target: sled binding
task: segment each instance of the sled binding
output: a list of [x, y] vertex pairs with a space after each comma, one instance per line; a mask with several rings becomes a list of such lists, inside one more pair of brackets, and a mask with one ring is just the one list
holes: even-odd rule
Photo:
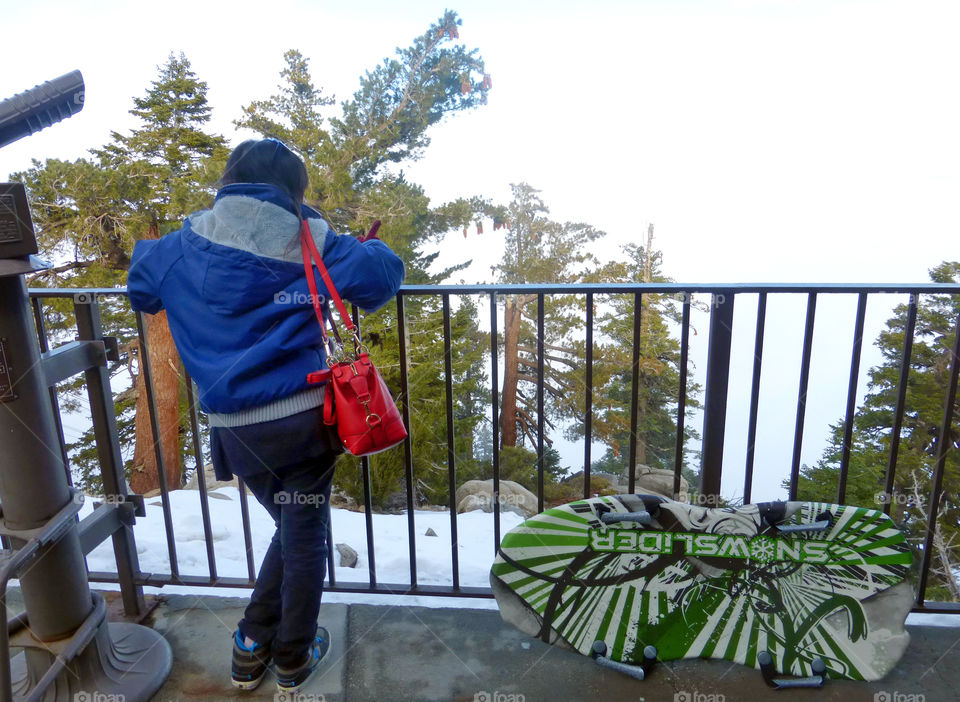
[[612, 524], [622, 522], [630, 522], [648, 525], [652, 523], [653, 519], [652, 515], [646, 511], [641, 512], [621, 513], [609, 512], [605, 512], [600, 515], [600, 520], [605, 524]]
[[822, 687], [826, 679], [826, 665], [822, 658], [815, 658], [811, 664], [813, 675], [805, 677], [779, 677], [774, 665], [772, 657], [769, 652], [763, 651], [758, 654], [757, 658], [763, 678], [767, 685], [775, 689], [810, 688], [817, 688]]
[[656, 664], [658, 652], [655, 646], [649, 645], [643, 649], [643, 662], [639, 665], [631, 665], [611, 660], [606, 657], [607, 651], [606, 643], [602, 640], [596, 640], [591, 647], [591, 657], [601, 666], [643, 681]]

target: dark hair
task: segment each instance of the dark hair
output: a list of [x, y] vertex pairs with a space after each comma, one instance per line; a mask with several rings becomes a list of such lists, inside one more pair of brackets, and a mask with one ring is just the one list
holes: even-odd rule
[[308, 176], [306, 168], [302, 160], [282, 142], [276, 139], [269, 138], [261, 140], [247, 140], [238, 145], [231, 154], [227, 162], [224, 173], [219, 182], [220, 187], [236, 183], [268, 183], [283, 189], [291, 196], [299, 210], [308, 186]]

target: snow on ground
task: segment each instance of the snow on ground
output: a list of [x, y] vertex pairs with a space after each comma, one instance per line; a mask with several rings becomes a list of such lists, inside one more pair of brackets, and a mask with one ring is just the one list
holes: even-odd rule
[[[207, 493], [216, 568], [219, 576], [246, 577], [248, 573], [238, 488], [226, 487]], [[452, 585], [451, 524], [449, 511], [414, 511], [418, 584], [425, 585]], [[176, 557], [181, 575], [209, 576], [199, 490], [176, 490], [169, 493]], [[457, 515], [459, 572], [462, 587], [489, 587], [489, 572], [495, 553], [493, 514], [476, 511]], [[404, 585], [410, 582], [407, 514], [373, 514], [376, 577], [378, 583]], [[141, 571], [148, 573], [169, 574], [170, 566], [161, 496], [146, 499], [146, 517], [137, 518], [134, 531]], [[341, 567], [339, 554], [334, 553], [336, 582], [368, 584], [368, 557], [364, 514], [331, 507], [333, 543], [346, 543], [359, 553], [356, 568]], [[324, 601], [414, 606], [496, 608], [493, 599], [369, 594], [325, 592]], [[257, 572], [275, 530], [273, 520], [256, 499], [248, 495], [254, 566]], [[168, 586], [144, 589], [151, 593], [247, 596], [250, 590], [234, 588]], [[87, 555], [88, 570], [115, 572], [117, 567], [109, 539]], [[523, 518], [511, 512], [501, 513], [501, 535], [520, 523]], [[92, 511], [95, 498], [87, 497], [80, 511], [81, 519]], [[438, 536], [424, 535], [431, 528]], [[99, 582], [96, 587], [110, 587]]]
[[[229, 487], [210, 492], [208, 501], [217, 572], [220, 576], [247, 577], [247, 567], [238, 488]], [[452, 581], [450, 512], [446, 511], [414, 511], [418, 583], [425, 585], [450, 585]], [[182, 575], [209, 575], [198, 490], [176, 490], [169, 493], [177, 560]], [[459, 571], [462, 586], [487, 587], [490, 567], [494, 557], [493, 515], [476, 511], [457, 515]], [[410, 582], [407, 515], [373, 514], [376, 575], [378, 583], [403, 585]], [[146, 499], [146, 517], [137, 519], [134, 529], [141, 570], [148, 573], [170, 573], [169, 558], [160, 496]], [[334, 554], [336, 582], [368, 584], [368, 559], [364, 514], [332, 507], [333, 543], [346, 543], [359, 553], [356, 568], [339, 567], [339, 554]], [[441, 597], [324, 592], [324, 601], [395, 606], [416, 606], [496, 609], [495, 600], [484, 598]], [[252, 496], [248, 496], [255, 573], [262, 561], [274, 531], [274, 524], [266, 511]], [[241, 588], [168, 586], [162, 588], [144, 587], [145, 592], [155, 594], [199, 594], [248, 597], [250, 590]], [[115, 572], [117, 567], [109, 539], [87, 555], [88, 570]], [[960, 627], [960, 615], [913, 613], [908, 616], [907, 625], [948, 626]], [[501, 535], [518, 525], [523, 519], [512, 512], [501, 513]], [[87, 497], [80, 511], [81, 519], [92, 511], [94, 498]], [[96, 583], [97, 588], [116, 589], [116, 584]], [[437, 537], [424, 536], [432, 528]]]

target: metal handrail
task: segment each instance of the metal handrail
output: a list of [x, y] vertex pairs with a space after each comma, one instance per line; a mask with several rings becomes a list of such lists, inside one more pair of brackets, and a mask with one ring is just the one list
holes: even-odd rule
[[[480, 296], [489, 299], [491, 374], [490, 418], [493, 429], [493, 490], [500, 495], [498, 325], [497, 296], [535, 295], [537, 348], [544, 344], [544, 297], [548, 295], [584, 295], [589, 304], [584, 327], [590, 342], [594, 335], [592, 302], [597, 295], [630, 295], [634, 297], [633, 335], [641, 334], [641, 301], [644, 295], [676, 295], [682, 304], [678, 427], [674, 491], [679, 491], [682, 457], [692, 294], [712, 295], [710, 335], [704, 418], [702, 481], [708, 495], [719, 496], [726, 410], [726, 388], [729, 374], [733, 303], [737, 296], [756, 293], [758, 299], [748, 434], [749, 438], [744, 493], [747, 500], [751, 492], [758, 409], [758, 397], [768, 295], [801, 294], [808, 297], [791, 472], [791, 497], [796, 495], [805, 409], [817, 295], [852, 294], [859, 295], [843, 434], [849, 438], [853, 418], [862, 342], [864, 309], [868, 295], [891, 294], [910, 295], [907, 337], [904, 344], [894, 429], [902, 425], [918, 295], [960, 295], [960, 284], [848, 283], [717, 283], [497, 284], [402, 286], [395, 297], [401, 373], [398, 400], [410, 435], [410, 420], [405, 300], [417, 296], [439, 297], [443, 304], [445, 357], [450, 353], [450, 297], [455, 296]], [[489, 588], [464, 587], [460, 582], [455, 535], [451, 540], [452, 579], [450, 585], [422, 585], [418, 581], [414, 524], [414, 466], [411, 436], [404, 441], [404, 481], [407, 491], [407, 513], [410, 583], [379, 583], [376, 573], [369, 462], [361, 462], [368, 558], [368, 583], [338, 583], [330, 572], [330, 591], [492, 597]], [[132, 581], [136, 586], [172, 584], [250, 588], [256, 575], [248, 556], [248, 578], [219, 576], [213, 559], [208, 510], [202, 511], [210, 569], [209, 576], [185, 575], [178, 572], [166, 480], [160, 484], [168, 549], [171, 556], [171, 573], [132, 573]], [[41, 317], [41, 300], [86, 294], [95, 306], [99, 297], [126, 297], [125, 287], [72, 289], [30, 288], [36, 316]], [[544, 423], [543, 418], [543, 366], [537, 365], [539, 418], [536, 441], [538, 457], [538, 503], [543, 506]], [[960, 613], [960, 604], [929, 602], [924, 599], [930, 560], [928, 555], [923, 559], [920, 586], [914, 610]], [[951, 370], [951, 391], [944, 408], [943, 428], [949, 429], [954, 423], [952, 401], [960, 364], [960, 329]], [[586, 460], [584, 494], [589, 495], [592, 386], [585, 397]], [[938, 504], [949, 441], [939, 447], [931, 495], [931, 505]], [[450, 495], [456, 485], [456, 460], [450, 426], [446, 431]], [[895, 478], [899, 432], [892, 443], [885, 481], [889, 492]], [[452, 415], [451, 366], [444, 365], [444, 391], [448, 420]], [[850, 451], [843, 451], [837, 500], [844, 498]], [[251, 541], [245, 490], [240, 483], [244, 540]], [[494, 550], [501, 537], [500, 500], [494, 500]], [[91, 572], [91, 581], [130, 583], [131, 578]], [[586, 349], [585, 370], [588, 381], [592, 378], [593, 354], [592, 343]], [[634, 352], [631, 397], [636, 397], [639, 359]], [[156, 406], [148, 387], [151, 428], [156, 432]], [[195, 436], [193, 449], [198, 471], [203, 464], [200, 442]], [[636, 465], [636, 441], [629, 442], [629, 465]], [[635, 409], [630, 416], [630, 435], [635, 437], [638, 418]], [[937, 514], [932, 511], [927, 522], [928, 546]], [[455, 506], [451, 504], [451, 530], [456, 535], [457, 521]], [[146, 346], [141, 314], [137, 315], [140, 342]], [[630, 489], [634, 488], [634, 473], [629, 471]], [[197, 412], [191, 391], [191, 414]], [[192, 415], [192, 426], [197, 430], [196, 417]]]

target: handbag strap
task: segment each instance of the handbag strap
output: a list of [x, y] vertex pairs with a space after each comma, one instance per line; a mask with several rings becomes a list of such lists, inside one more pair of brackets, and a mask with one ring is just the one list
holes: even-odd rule
[[[311, 257], [316, 265], [331, 297], [334, 301], [343, 323], [350, 331], [356, 334], [355, 327], [331, 278], [313, 239], [307, 219], [303, 218], [301, 225], [301, 247], [305, 272], [313, 306], [321, 328], [325, 343], [327, 339], [324, 317], [317, 286], [311, 263]], [[336, 331], [335, 324], [331, 318], [331, 327]]]

